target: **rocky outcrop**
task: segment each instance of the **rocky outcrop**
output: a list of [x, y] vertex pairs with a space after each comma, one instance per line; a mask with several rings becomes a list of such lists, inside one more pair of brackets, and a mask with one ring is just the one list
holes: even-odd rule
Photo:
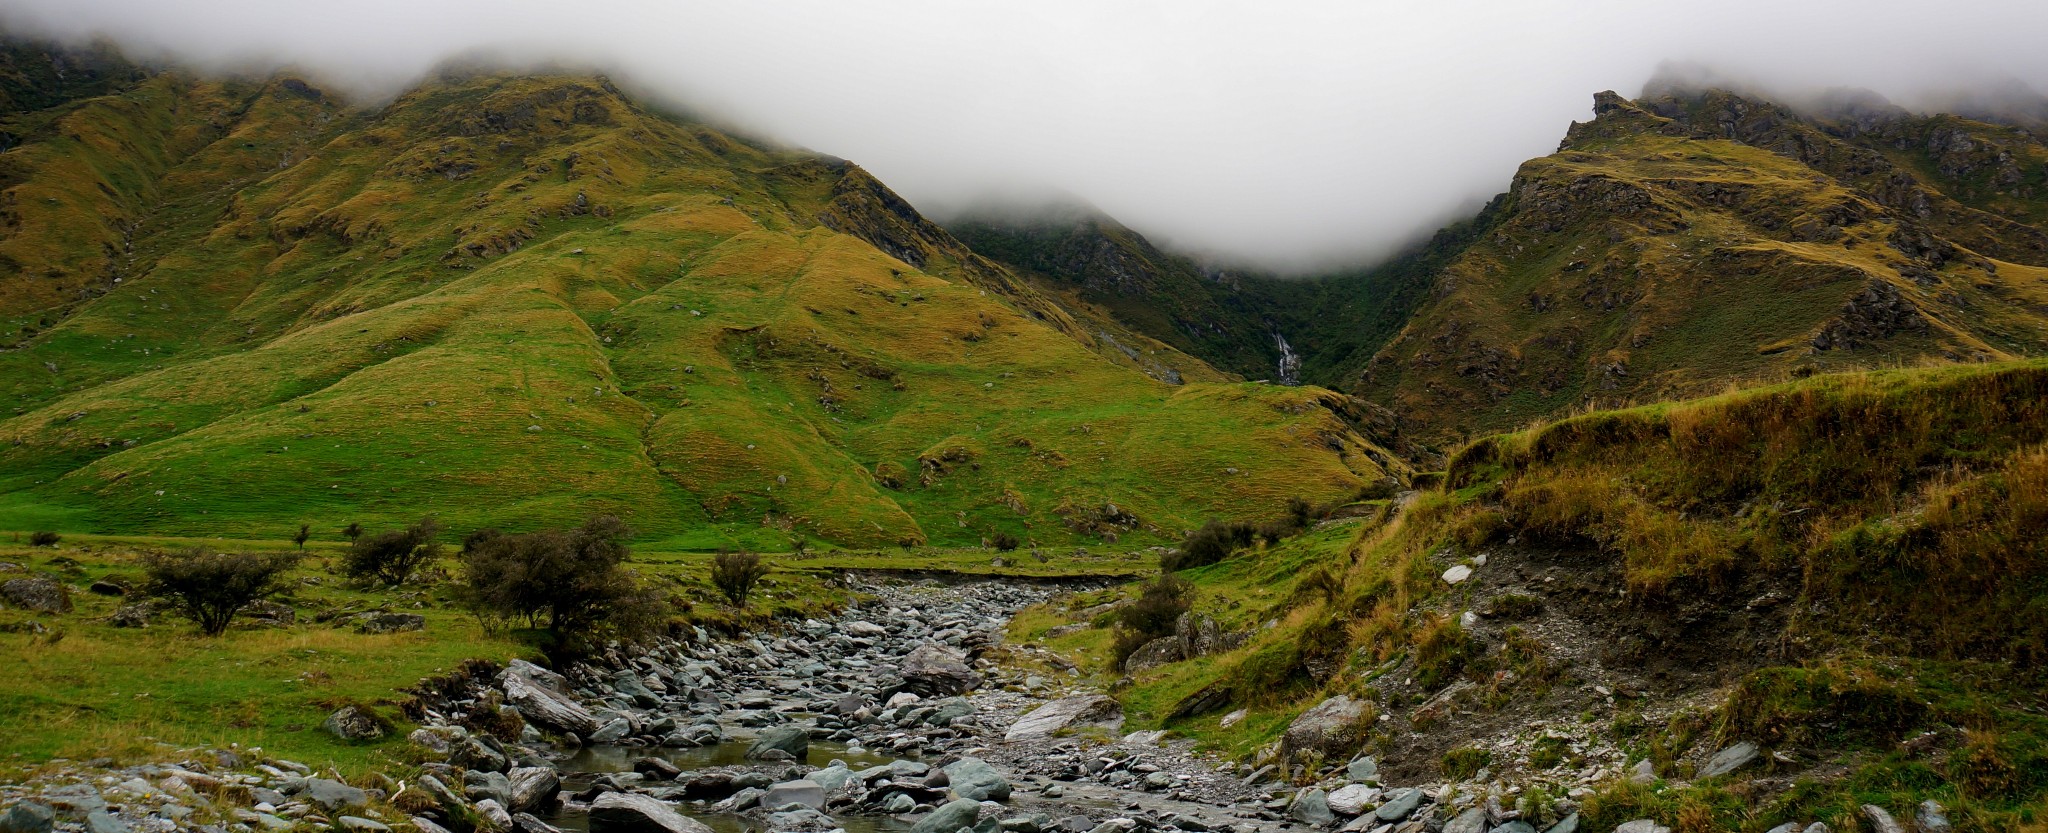
[[1122, 725], [1122, 708], [1114, 699], [1100, 695], [1079, 695], [1049, 702], [1021, 717], [1005, 734], [1005, 740], [1014, 742], [1049, 738], [1071, 727], [1087, 725], [1101, 726], [1114, 734]]

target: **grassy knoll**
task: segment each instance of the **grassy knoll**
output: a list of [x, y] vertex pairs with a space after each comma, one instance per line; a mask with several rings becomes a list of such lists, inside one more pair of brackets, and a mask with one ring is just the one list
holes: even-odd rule
[[113, 95], [78, 101], [7, 157], [21, 222], [0, 234], [0, 262], [35, 265], [48, 275], [0, 281], [0, 448], [0, 527], [109, 533], [283, 538], [301, 523], [394, 525], [433, 511], [451, 528], [560, 526], [612, 511], [667, 548], [785, 548], [793, 535], [850, 546], [975, 545], [999, 532], [1045, 547], [1167, 541], [1206, 515], [1239, 505], [1277, 514], [1290, 496], [1334, 501], [1390, 474], [1337, 413], [1345, 401], [1330, 391], [1237, 383], [1156, 341], [1099, 338], [1001, 268], [975, 256], [854, 165], [760, 144], [645, 109], [598, 78], [477, 77], [437, 79], [376, 110], [357, 107], [287, 78], [261, 84], [206, 84], [169, 73]]
[[[1762, 830], [1788, 819], [1820, 820], [1853, 831], [1857, 806], [1873, 802], [1901, 812], [1925, 797], [1943, 801], [1962, 831], [2034, 830], [2048, 813], [2048, 722], [2042, 718], [2043, 599], [2048, 599], [2043, 443], [2048, 443], [2048, 362], [2030, 362], [1823, 376], [1702, 399], [1584, 415], [1475, 443], [1453, 457], [1442, 486], [1416, 495], [1392, 518], [1355, 520], [1182, 573], [1196, 583], [1195, 609], [1251, 636], [1239, 649], [1137, 673], [1116, 689], [1135, 725], [1167, 728], [1251, 760], [1265, 759], [1288, 719], [1337, 692], [1368, 700], [1376, 718], [1364, 746], [1409, 778], [1441, 778], [1456, 749], [1521, 738], [1524, 725], [1566, 727], [1656, 764], [1663, 781], [1647, 788], [1615, 782], [1582, 804], [1595, 829], [1650, 815], [1685, 831]], [[1038, 608], [1013, 622], [1012, 637], [1060, 650], [1106, 685], [1119, 681], [1106, 662], [1111, 606], [1135, 593], [1127, 586]], [[1737, 779], [1691, 780], [1706, 754], [1745, 739], [1785, 757]], [[1572, 764], [1555, 747], [1547, 755], [1497, 756], [1493, 768], [1541, 789]], [[1636, 681], [1627, 695], [1604, 701], [1579, 694], [1615, 675]], [[1438, 574], [1489, 554], [1473, 579], [1452, 588]], [[1462, 611], [1479, 611], [1487, 624], [1471, 632], [1459, 622]], [[1576, 647], [1531, 636], [1576, 632]], [[1221, 718], [1241, 708], [1249, 715], [1227, 730]]]

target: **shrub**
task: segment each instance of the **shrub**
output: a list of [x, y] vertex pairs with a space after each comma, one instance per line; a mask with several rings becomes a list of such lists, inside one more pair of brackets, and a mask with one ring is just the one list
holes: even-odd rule
[[557, 646], [566, 646], [603, 636], [634, 636], [654, 626], [663, 608], [658, 596], [644, 587], [635, 573], [622, 565], [631, 552], [626, 543], [633, 531], [614, 516], [600, 516], [573, 530], [510, 535], [490, 528], [468, 535], [461, 554], [465, 600], [489, 628], [508, 620], [522, 620], [530, 627], [547, 627]]
[[227, 629], [236, 614], [250, 603], [267, 598], [284, 589], [287, 573], [296, 562], [298, 556], [287, 554], [267, 555], [216, 552], [203, 548], [194, 548], [176, 554], [155, 553], [144, 556], [148, 593], [169, 601], [178, 612], [195, 622], [206, 636], [217, 636]]
[[1112, 655], [1114, 665], [1119, 668], [1140, 647], [1147, 642], [1174, 633], [1178, 619], [1192, 608], [1194, 589], [1193, 583], [1169, 573], [1164, 573], [1152, 582], [1146, 585], [1138, 598], [1117, 611], [1117, 633], [1113, 642]]
[[1443, 773], [1446, 778], [1457, 780], [1469, 779], [1488, 766], [1491, 761], [1491, 753], [1486, 750], [1474, 747], [1453, 748], [1444, 754], [1441, 761]]
[[352, 522], [341, 530], [341, 535], [353, 543], [359, 538], [364, 531], [360, 523], [356, 523]]
[[734, 606], [744, 608], [754, 587], [769, 571], [758, 554], [740, 551], [718, 553], [714, 558], [710, 580]]
[[1239, 549], [1250, 546], [1255, 531], [1249, 524], [1211, 521], [1186, 537], [1177, 551], [1168, 553], [1162, 560], [1162, 565], [1169, 573], [1204, 566], [1222, 561]]
[[441, 557], [441, 546], [435, 539], [441, 530], [438, 522], [431, 518], [425, 518], [404, 530], [389, 531], [356, 539], [343, 557], [341, 569], [344, 575], [352, 579], [397, 586], [412, 578], [422, 567]]
[[999, 551], [1007, 552], [1016, 550], [1020, 545], [1020, 541], [1014, 536], [1006, 532], [997, 532], [991, 537], [992, 545]]
[[310, 526], [306, 524], [302, 524], [293, 538], [295, 545], [301, 550], [303, 550], [307, 541], [310, 537]]
[[30, 534], [28, 541], [30, 545], [36, 547], [54, 547], [60, 542], [62, 537], [59, 533], [52, 531], [37, 531]]

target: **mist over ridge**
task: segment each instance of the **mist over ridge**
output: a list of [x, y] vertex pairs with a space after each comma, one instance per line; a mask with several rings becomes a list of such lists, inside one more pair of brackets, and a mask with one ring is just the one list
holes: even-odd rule
[[18, 33], [76, 39], [105, 36], [136, 55], [215, 71], [265, 72], [288, 66], [364, 100], [393, 95], [453, 59], [507, 67], [570, 66], [605, 71], [634, 93], [860, 164], [934, 217], [1049, 202], [1085, 201], [1169, 247], [1218, 263], [1298, 273], [1380, 258], [1475, 208], [1505, 186], [1520, 162], [1553, 150], [1568, 122], [1590, 117], [1590, 93], [1610, 88], [1632, 96], [1665, 65], [1694, 65], [1796, 98], [1832, 88], [1868, 88], [1907, 108], [2036, 99], [2048, 83], [2048, 55], [2030, 43], [2048, 18], [2041, 3], [1979, 1], [1950, 4], [1934, 22], [1920, 5], [1884, 3], [1445, 3], [1418, 10], [1340, 3], [1046, 3], [961, 6], [934, 2], [731, 4], [675, 4], [634, 0], [586, 6], [524, 0], [405, 3], [388, 0], [318, 7], [235, 0], [175, 5], [119, 0], [12, 0], [0, 5], [0, 24]]

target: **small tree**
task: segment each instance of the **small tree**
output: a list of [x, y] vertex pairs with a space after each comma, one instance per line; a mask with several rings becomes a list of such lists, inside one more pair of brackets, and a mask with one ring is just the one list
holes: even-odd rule
[[341, 531], [342, 536], [346, 538], [352, 543], [356, 542], [364, 531], [360, 523], [352, 522]]
[[614, 516], [600, 516], [573, 530], [511, 535], [492, 529], [480, 530], [466, 538], [461, 556], [467, 602], [488, 627], [506, 620], [524, 620], [529, 627], [547, 626], [559, 647], [604, 635], [631, 636], [657, 623], [663, 610], [660, 599], [642, 584], [636, 574], [622, 564], [630, 554], [631, 529]]
[[1149, 641], [1174, 633], [1179, 617], [1192, 608], [1194, 589], [1192, 582], [1170, 573], [1163, 574], [1145, 586], [1138, 599], [1118, 610], [1117, 619], [1118, 628], [1112, 647], [1114, 666], [1119, 667], [1139, 648]]
[[756, 553], [737, 551], [719, 552], [713, 559], [711, 578], [714, 585], [737, 607], [744, 608], [754, 587], [768, 573], [768, 567]]
[[171, 602], [177, 611], [197, 624], [204, 635], [216, 637], [226, 630], [237, 613], [252, 602], [267, 598], [284, 589], [288, 572], [296, 562], [297, 556], [289, 554], [263, 555], [247, 553], [222, 553], [199, 547], [176, 553], [152, 553], [144, 557], [148, 593]]
[[409, 528], [380, 533], [357, 539], [343, 556], [341, 570], [348, 578], [394, 586], [404, 583], [422, 568], [441, 556], [441, 545], [435, 540], [441, 529], [433, 518], [424, 518]]
[[298, 531], [292, 539], [300, 551], [303, 551], [306, 543], [310, 537], [310, 525], [306, 524], [302, 524]]
[[36, 547], [55, 547], [61, 540], [62, 535], [53, 531], [38, 531], [31, 533], [28, 540], [30, 545]]

